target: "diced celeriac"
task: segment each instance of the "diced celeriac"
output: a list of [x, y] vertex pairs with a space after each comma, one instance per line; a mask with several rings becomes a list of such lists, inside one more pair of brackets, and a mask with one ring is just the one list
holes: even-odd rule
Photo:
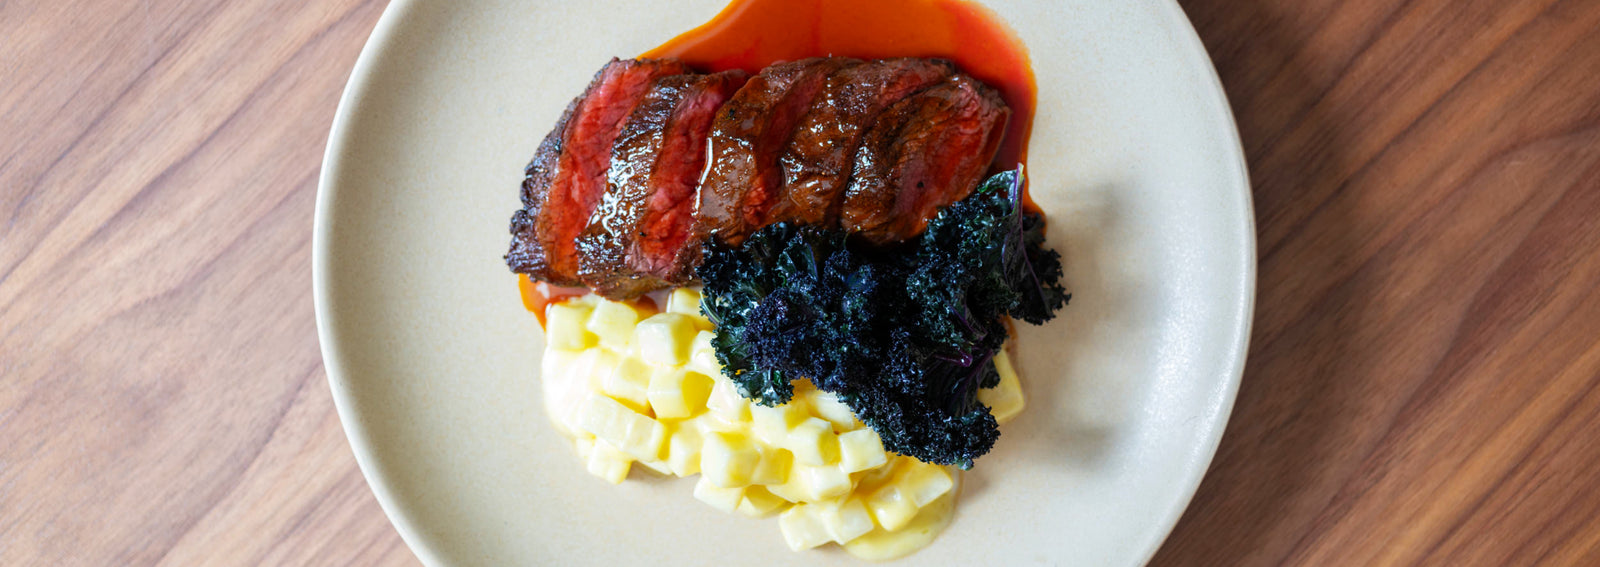
[[751, 517], [764, 517], [787, 506], [789, 503], [783, 499], [774, 495], [762, 486], [749, 486], [744, 489], [743, 499], [737, 507], [737, 511], [744, 515]]
[[667, 462], [673, 473], [681, 477], [685, 477], [700, 473], [703, 440], [700, 430], [696, 425], [683, 422], [674, 427], [669, 437], [668, 446]]
[[600, 382], [602, 391], [608, 396], [625, 405], [634, 411], [642, 414], [649, 413], [651, 406], [647, 393], [651, 379], [652, 369], [637, 358], [628, 357], [622, 359], [612, 372], [602, 378]]
[[761, 451], [761, 459], [751, 475], [750, 484], [755, 485], [773, 485], [785, 483], [789, 477], [794, 458], [791, 452], [785, 449], [768, 447]]
[[757, 438], [770, 445], [782, 446], [790, 434], [790, 429], [800, 424], [810, 417], [801, 401], [796, 399], [782, 405], [773, 407], [748, 402], [752, 431]]
[[953, 479], [945, 467], [926, 463], [912, 459], [902, 465], [897, 474], [897, 481], [906, 489], [907, 495], [915, 506], [922, 507], [948, 492], [953, 486]]
[[660, 459], [661, 450], [665, 442], [665, 429], [659, 422], [630, 409], [615, 400], [601, 394], [593, 394], [585, 401], [581, 415], [582, 428], [614, 447], [639, 460], [655, 461]]
[[580, 459], [587, 462], [595, 446], [596, 440], [592, 435], [585, 434], [574, 437], [574, 443], [575, 449]]
[[583, 354], [582, 352], [550, 349], [545, 352], [541, 365], [541, 382], [545, 407], [547, 413], [560, 432], [569, 436], [575, 434], [572, 417], [576, 414], [580, 401], [589, 394], [586, 376], [582, 381], [572, 379], [568, 371]]
[[832, 424], [836, 432], [845, 432], [863, 427], [849, 407], [839, 400], [835, 394], [817, 389], [809, 389], [804, 395], [811, 408], [812, 413], [826, 420]]
[[[833, 432], [832, 425], [823, 419], [812, 417], [808, 417], [788, 429], [788, 434], [780, 439], [784, 446], [794, 453], [796, 462], [816, 466], [832, 464], [839, 460], [840, 452], [839, 438]], [[759, 420], [756, 434], [760, 435]]]
[[692, 340], [690, 349], [691, 355], [687, 367], [691, 370], [699, 372], [708, 376], [717, 377], [722, 377], [721, 365], [717, 360], [712, 341], [714, 334], [711, 330], [700, 330]]
[[639, 349], [640, 356], [647, 362], [658, 365], [676, 366], [685, 364], [688, 360], [693, 339], [699, 331], [690, 317], [677, 313], [661, 313], [644, 320], [635, 327], [633, 336]]
[[815, 512], [815, 505], [800, 504], [791, 507], [779, 515], [779, 524], [786, 543], [792, 550], [797, 551], [809, 549], [828, 542], [832, 539], [823, 521]]
[[633, 460], [626, 454], [605, 441], [596, 439], [591, 450], [587, 462], [587, 471], [613, 484], [619, 484], [626, 478]]
[[713, 380], [713, 386], [707, 401], [707, 407], [717, 418], [728, 424], [742, 428], [747, 426], [752, 417], [750, 402], [743, 397], [732, 382], [724, 377], [716, 376]]
[[882, 445], [880, 436], [871, 429], [861, 429], [847, 432], [838, 436], [840, 460], [839, 468], [846, 473], [853, 473], [882, 466], [887, 462], [887, 455]]
[[694, 497], [719, 510], [727, 512], [732, 512], [736, 510], [743, 499], [744, 488], [740, 487], [727, 488], [718, 486], [707, 477], [703, 475], [694, 487]]
[[885, 529], [892, 531], [897, 530], [909, 523], [917, 515], [918, 508], [905, 493], [900, 484], [889, 483], [880, 487], [875, 491], [868, 495], [866, 503], [879, 525]]
[[674, 290], [668, 295], [666, 312], [701, 317], [700, 303], [702, 298], [701, 292], [691, 288], [679, 288]]
[[593, 310], [590, 304], [578, 302], [567, 302], [549, 305], [546, 310], [546, 343], [548, 349], [580, 350], [589, 348], [597, 344], [598, 337], [588, 330], [586, 326]]
[[601, 299], [596, 303], [586, 324], [586, 329], [598, 337], [599, 344], [617, 352], [626, 352], [633, 338], [635, 325], [639, 322], [642, 312], [641, 308], [629, 304]]
[[849, 498], [843, 501], [822, 507], [820, 516], [826, 530], [833, 541], [840, 544], [847, 543], [871, 531], [874, 527], [873, 520], [860, 498]]
[[999, 384], [995, 388], [980, 389], [977, 395], [979, 402], [989, 407], [996, 421], [1001, 424], [1007, 423], [1024, 409], [1025, 400], [1018, 377], [1003, 347], [993, 359], [1000, 378]]
[[852, 487], [849, 475], [832, 466], [812, 466], [796, 464], [791, 470], [791, 477], [798, 477], [799, 482], [807, 496], [806, 500], [813, 502], [841, 497], [849, 493]]
[[712, 380], [705, 375], [676, 367], [662, 366], [653, 370], [650, 376], [647, 391], [648, 403], [658, 418], [687, 418], [704, 410], [712, 387]]
[[656, 460], [657, 461], [635, 461], [639, 464], [654, 472], [664, 476], [669, 476], [673, 474], [668, 462]]
[[738, 434], [714, 432], [705, 435], [701, 459], [701, 474], [713, 484], [723, 488], [737, 488], [751, 484], [751, 478], [760, 460], [760, 450], [747, 438]]
[[[546, 409], [591, 473], [611, 483], [622, 483], [635, 463], [665, 475], [700, 475], [693, 495], [715, 508], [754, 517], [777, 515], [786, 543], [797, 551], [830, 542], [885, 549], [885, 536], [928, 530], [939, 521], [920, 518], [947, 517], [955, 482], [949, 469], [886, 452], [879, 434], [864, 426], [836, 395], [816, 389], [807, 379], [795, 380], [793, 400], [779, 407], [760, 406], [744, 398], [716, 361], [711, 326], [699, 312], [700, 293], [682, 288], [668, 295], [663, 313], [651, 315], [655, 307], [613, 302], [590, 295], [549, 307], [546, 350], [541, 367]], [[1001, 378], [998, 388], [980, 390], [979, 397], [1003, 423], [1024, 407], [1020, 383], [1004, 351], [994, 358]], [[932, 535], [903, 540], [905, 545], [923, 546]]]

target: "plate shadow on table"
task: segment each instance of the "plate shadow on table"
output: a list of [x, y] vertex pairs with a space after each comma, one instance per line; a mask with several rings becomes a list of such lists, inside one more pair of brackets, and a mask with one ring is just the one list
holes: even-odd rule
[[[1333, 276], [1317, 273], [1329, 258], [1348, 254], [1353, 244], [1350, 233], [1298, 231], [1313, 214], [1321, 225], [1347, 226], [1357, 212], [1336, 195], [1343, 189], [1337, 172], [1348, 170], [1350, 143], [1360, 135], [1335, 105], [1320, 104], [1326, 92], [1305, 66], [1306, 27], [1290, 25], [1295, 5], [1257, 0], [1179, 0], [1196, 27], [1221, 76], [1237, 121], [1250, 169], [1258, 236], [1258, 290], [1249, 357], [1235, 407], [1215, 458], [1192, 503], [1150, 566], [1275, 565], [1292, 554], [1305, 520], [1326, 504], [1327, 486], [1319, 480], [1320, 469], [1338, 451], [1352, 426], [1346, 410], [1384, 376], [1378, 360], [1355, 349], [1350, 338], [1371, 314], [1372, 284], [1359, 277], [1332, 287], [1321, 297], [1309, 298], [1293, 290], [1311, 288], [1306, 279]], [[1305, 199], [1321, 199], [1312, 214]]]

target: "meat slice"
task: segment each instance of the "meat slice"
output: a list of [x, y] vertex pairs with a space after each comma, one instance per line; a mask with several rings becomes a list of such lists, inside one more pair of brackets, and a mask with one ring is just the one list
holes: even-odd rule
[[883, 111], [891, 105], [955, 73], [954, 65], [941, 59], [898, 58], [875, 61], [844, 69], [832, 75], [823, 90], [800, 121], [779, 160], [784, 177], [782, 196], [769, 215], [769, 222], [789, 221], [830, 226], [837, 224], [843, 192], [849, 181], [856, 151], [865, 132]]
[[659, 79], [626, 121], [612, 148], [607, 189], [577, 242], [580, 278], [595, 291], [614, 300], [629, 299], [653, 290], [686, 284], [693, 279], [693, 265], [688, 264], [682, 251], [700, 243], [690, 238], [695, 218], [695, 198], [707, 158], [706, 140], [719, 108], [746, 82], [749, 74], [738, 70], [706, 75], [677, 75]]
[[1002, 139], [1010, 112], [996, 91], [966, 75], [959, 74], [889, 107], [865, 136], [855, 155], [853, 178], [846, 189], [840, 218], [842, 227], [879, 244], [901, 241], [919, 234], [938, 209], [966, 197], [975, 188], [993, 160]]
[[570, 104], [552, 131], [546, 136], [527, 167], [521, 193], [524, 208], [514, 213], [511, 222], [512, 244], [505, 258], [512, 270], [558, 285], [580, 285], [574, 242], [604, 192], [613, 143], [623, 122], [659, 77], [691, 72], [687, 66], [676, 60], [613, 60], [599, 71], [585, 91]]
[[824, 87], [829, 76], [842, 69], [858, 64], [858, 60], [832, 57], [807, 59], [771, 65], [753, 77], [720, 111], [710, 135], [711, 166], [701, 188], [696, 234], [699, 239], [711, 236], [736, 246], [751, 232], [767, 223], [769, 210], [778, 200], [783, 176], [777, 165], [778, 156], [787, 145], [798, 121]]

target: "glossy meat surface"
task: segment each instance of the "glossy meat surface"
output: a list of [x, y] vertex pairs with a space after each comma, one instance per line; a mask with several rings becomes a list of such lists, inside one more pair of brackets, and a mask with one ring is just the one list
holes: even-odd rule
[[512, 244], [504, 259], [514, 272], [530, 274], [533, 278], [561, 285], [580, 285], [575, 240], [604, 193], [613, 143], [625, 119], [635, 108], [658, 78], [690, 72], [687, 66], [675, 60], [613, 60], [598, 72], [584, 93], [570, 104], [554, 128], [541, 143], [527, 169], [521, 189], [522, 209], [514, 213], [511, 223]]
[[919, 234], [939, 209], [969, 195], [987, 171], [1001, 142], [1010, 111], [994, 90], [965, 75], [954, 75], [935, 86], [898, 102], [885, 111], [865, 136], [856, 153], [852, 180], [846, 189], [841, 214], [841, 226], [879, 244], [901, 241]]
[[696, 235], [702, 238], [714, 237], [730, 244], [738, 244], [750, 233], [767, 223], [769, 210], [780, 198], [783, 178], [777, 162], [790, 140], [796, 125], [834, 73], [860, 63], [854, 59], [828, 57], [773, 64], [752, 78], [723, 108], [717, 118], [710, 136], [711, 165], [701, 189]]
[[936, 83], [955, 72], [954, 66], [943, 59], [897, 58], [874, 61], [847, 68], [833, 74], [801, 120], [779, 160], [784, 177], [781, 198], [773, 207], [767, 222], [790, 221], [828, 226], [837, 225], [844, 190], [850, 180], [855, 154], [863, 136], [885, 109], [897, 102]]
[[584, 283], [600, 294], [613, 299], [632, 298], [652, 290], [683, 285], [693, 280], [693, 267], [685, 256], [685, 250], [700, 243], [691, 240], [697, 192], [706, 161], [706, 139], [719, 109], [749, 77], [741, 70], [705, 75], [677, 75], [659, 79], [625, 123], [612, 148], [607, 189], [576, 245], [579, 256], [579, 274]]

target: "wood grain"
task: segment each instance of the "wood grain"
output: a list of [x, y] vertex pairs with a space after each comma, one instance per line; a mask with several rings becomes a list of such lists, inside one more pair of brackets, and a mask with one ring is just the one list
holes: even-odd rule
[[[1228, 88], [1252, 169], [1260, 242], [1259, 296], [1251, 357], [1236, 409], [1212, 470], [1154, 565], [1598, 565], [1600, 555], [1600, 380], [1600, 43], [1600, 0], [1183, 0]], [[383, 5], [379, 0], [187, 2], [0, 2], [0, 372], [0, 565], [410, 565], [416, 562], [375, 505], [338, 426], [318, 352], [310, 294], [310, 227], [319, 159], [338, 94]]]

